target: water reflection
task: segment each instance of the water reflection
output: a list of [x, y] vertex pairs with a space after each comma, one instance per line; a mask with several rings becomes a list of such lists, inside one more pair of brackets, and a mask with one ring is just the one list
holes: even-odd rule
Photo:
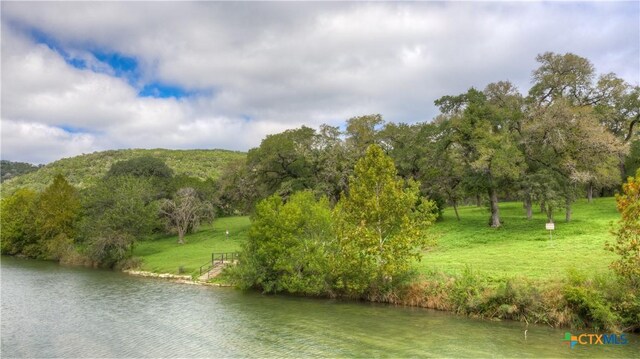
[[529, 326], [527, 340], [523, 337], [524, 324], [512, 322], [493, 322], [461, 318], [445, 313], [413, 308], [392, 307], [376, 304], [344, 302], [331, 300], [272, 296], [241, 292], [226, 288], [212, 288], [170, 283], [158, 280], [132, 277], [108, 271], [63, 267], [55, 264], [2, 257], [1, 353], [3, 357], [334, 357], [622, 357], [638, 357], [638, 336], [630, 336], [630, 344], [625, 346], [577, 347], [571, 351], [563, 342], [564, 330], [556, 330], [542, 326]]

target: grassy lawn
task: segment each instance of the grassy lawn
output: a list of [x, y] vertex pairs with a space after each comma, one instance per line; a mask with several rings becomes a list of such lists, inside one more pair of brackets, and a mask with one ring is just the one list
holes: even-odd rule
[[[535, 210], [532, 221], [526, 220], [521, 202], [500, 203], [500, 208], [503, 225], [501, 229], [493, 229], [487, 226], [489, 214], [487, 209], [473, 206], [459, 208], [461, 221], [457, 221], [451, 208], [445, 210], [443, 219], [432, 228], [438, 239], [437, 246], [425, 253], [421, 262], [417, 264], [418, 270], [426, 274], [431, 272], [460, 273], [467, 265], [486, 277], [495, 279], [517, 276], [538, 280], [550, 280], [563, 277], [570, 268], [593, 273], [606, 271], [608, 265], [614, 258], [613, 254], [604, 250], [604, 243], [614, 237], [610, 234], [611, 224], [619, 219], [614, 198], [598, 198], [591, 203], [581, 200], [574, 205], [573, 220], [569, 223], [564, 223], [564, 213], [556, 214], [556, 229], [553, 233], [553, 239], [549, 241], [549, 232], [545, 230], [546, 217]], [[143, 260], [142, 270], [166, 273], [177, 273], [180, 266], [184, 267], [185, 273], [191, 274], [209, 260], [212, 252], [226, 252], [237, 251], [246, 239], [250, 224], [249, 217], [217, 218], [212, 225], [202, 227], [199, 232], [186, 236], [186, 245], [177, 245], [177, 236], [164, 236], [151, 240], [139, 242], [133, 254]], [[227, 228], [231, 232], [228, 240], [225, 235]]]
[[568, 223], [564, 222], [564, 213], [558, 213], [555, 217], [556, 229], [553, 233], [553, 239], [549, 241], [549, 233], [545, 228], [546, 217], [534, 209], [534, 217], [531, 221], [526, 220], [521, 202], [500, 203], [501, 217], [504, 223], [503, 228], [493, 229], [487, 226], [489, 214], [487, 209], [473, 206], [460, 208], [460, 222], [457, 221], [452, 209], [446, 208], [443, 220], [432, 228], [438, 239], [438, 245], [425, 254], [418, 266], [421, 272], [442, 271], [448, 273], [459, 273], [468, 265], [474, 270], [490, 278], [500, 278], [517, 276], [540, 280], [548, 280], [565, 276], [568, 269], [572, 268], [593, 273], [606, 271], [608, 265], [614, 258], [614, 254], [604, 250], [604, 243], [614, 237], [610, 233], [611, 223], [615, 223], [619, 218], [614, 198], [599, 198], [590, 203], [585, 200], [580, 200], [574, 205], [572, 222]]
[[[185, 274], [191, 274], [198, 270], [200, 266], [211, 260], [211, 252], [229, 252], [238, 251], [242, 243], [246, 240], [250, 222], [248, 217], [229, 217], [216, 219], [212, 225], [204, 226], [196, 233], [185, 236], [186, 243], [182, 245], [177, 244], [177, 236], [164, 236], [138, 243], [134, 250], [134, 256], [141, 258], [143, 262], [141, 268], [142, 270], [163, 273], [177, 273], [179, 267], [183, 266]], [[227, 240], [225, 230], [229, 230], [230, 235]]]

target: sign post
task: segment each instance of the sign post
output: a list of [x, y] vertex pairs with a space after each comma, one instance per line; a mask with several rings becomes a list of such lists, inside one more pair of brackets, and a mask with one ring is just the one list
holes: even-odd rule
[[549, 230], [550, 238], [551, 241], [552, 239], [552, 232], [555, 228], [555, 224], [552, 222], [548, 223], [546, 223], [546, 229]]

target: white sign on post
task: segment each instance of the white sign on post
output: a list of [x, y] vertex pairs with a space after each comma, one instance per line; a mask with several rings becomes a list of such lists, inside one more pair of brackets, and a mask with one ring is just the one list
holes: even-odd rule
[[549, 230], [550, 240], [552, 240], [552, 232], [555, 228], [555, 226], [553, 222], [549, 223], [546, 223], [546, 229]]

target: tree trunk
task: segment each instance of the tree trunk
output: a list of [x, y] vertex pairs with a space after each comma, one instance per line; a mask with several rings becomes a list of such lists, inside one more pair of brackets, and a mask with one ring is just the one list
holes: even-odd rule
[[531, 198], [529, 194], [526, 194], [524, 200], [524, 207], [526, 211], [526, 216], [528, 220], [531, 220], [532, 218], [532, 203]]
[[477, 207], [482, 207], [481, 195], [480, 194], [476, 194], [476, 203]]
[[489, 190], [490, 204], [491, 213], [490, 224], [491, 227], [496, 228], [501, 226], [499, 212], [499, 210], [497, 192], [495, 188], [490, 188]]
[[624, 155], [620, 155], [619, 158], [619, 166], [620, 174], [623, 184], [626, 180], [626, 172], [625, 161], [625, 157]]
[[552, 206], [548, 206], [546, 209], [547, 219], [548, 223], [554, 223], [553, 216], [553, 208]]
[[184, 232], [180, 231], [178, 233], [178, 244], [182, 244], [181, 245], [185, 243], [184, 240]]
[[545, 203], [546, 202], [542, 201], [540, 203], [540, 213], [545, 213]]
[[569, 197], [566, 197], [565, 204], [565, 208], [566, 212], [565, 217], [566, 222], [570, 222], [571, 220], [571, 216], [572, 212], [571, 207], [571, 201]]
[[452, 203], [456, 217], [459, 222], [460, 220], [460, 219], [457, 207], [457, 201], [453, 200], [455, 201], [452, 201]]
[[590, 203], [592, 202], [593, 194], [593, 183], [589, 182], [587, 190], [587, 193], [588, 203]]

